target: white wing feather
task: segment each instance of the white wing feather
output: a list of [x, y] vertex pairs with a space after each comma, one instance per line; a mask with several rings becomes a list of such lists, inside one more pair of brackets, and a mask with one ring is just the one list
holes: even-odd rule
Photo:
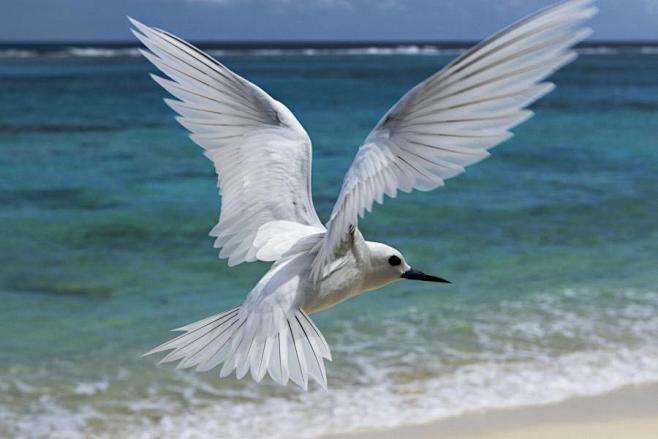
[[249, 371], [254, 380], [260, 382], [267, 373], [277, 382], [284, 385], [290, 380], [306, 390], [310, 378], [326, 389], [327, 383], [324, 359], [331, 360], [330, 348], [321, 333], [301, 307], [308, 285], [308, 270], [313, 256], [308, 250], [322, 238], [322, 234], [308, 235], [299, 246], [298, 251], [288, 254], [274, 264], [249, 294], [244, 303], [239, 307], [190, 324], [178, 329], [183, 334], [155, 348], [144, 355], [171, 350], [160, 362], [179, 361], [178, 368], [195, 368], [199, 371], [207, 371], [223, 364], [220, 373], [220, 378], [235, 372], [238, 379], [243, 378]]
[[[220, 257], [229, 259], [229, 265], [235, 265], [245, 261], [264, 260], [277, 260], [294, 242], [283, 237], [298, 238], [307, 234], [325, 231], [312, 204], [310, 179], [311, 157], [311, 143], [306, 132], [288, 109], [255, 85], [234, 73], [212, 58], [189, 44], [166, 32], [149, 27], [131, 18], [131, 22], [139, 31], [132, 32], [150, 51], [142, 51], [143, 55], [172, 80], [152, 75], [153, 79], [180, 100], [165, 99], [166, 103], [180, 115], [177, 120], [192, 133], [190, 137], [205, 150], [205, 155], [213, 162], [218, 175], [218, 185], [222, 197], [221, 216], [209, 235], [216, 237], [215, 248], [221, 248]], [[284, 231], [277, 228], [276, 224], [285, 225]], [[270, 240], [275, 238], [277, 242], [270, 246]]]
[[337, 249], [351, 226], [357, 227], [358, 217], [371, 210], [374, 200], [382, 204], [384, 194], [394, 198], [399, 190], [408, 192], [414, 189], [428, 191], [443, 185], [445, 180], [463, 172], [464, 168], [489, 156], [487, 150], [512, 137], [509, 130], [533, 115], [524, 108], [554, 88], [553, 84], [540, 81], [575, 58], [571, 47], [588, 36], [592, 32], [581, 23], [596, 14], [597, 9], [591, 6], [594, 0], [572, 0], [544, 10], [520, 21], [476, 46], [434, 75], [419, 84], [402, 97], [384, 116], [365, 140], [346, 175], [327, 227], [328, 231], [313, 264], [312, 277], [316, 281], [322, 276], [324, 268], [336, 257]]

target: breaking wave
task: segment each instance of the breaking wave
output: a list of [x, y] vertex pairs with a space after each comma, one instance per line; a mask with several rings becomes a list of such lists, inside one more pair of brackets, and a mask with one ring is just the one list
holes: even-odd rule
[[[443, 55], [456, 55], [467, 49], [470, 45], [458, 46], [452, 45], [448, 46], [436, 45], [399, 44], [388, 46], [383, 45], [338, 47], [259, 47], [255, 45], [238, 45], [239, 47], [202, 47], [211, 54], [217, 56], [357, 56], [426, 55], [430, 56]], [[0, 58], [66, 57], [95, 58], [136, 57], [140, 56], [137, 46], [116, 48], [90, 46], [31, 48], [27, 44], [18, 48], [0, 48]], [[658, 45], [601, 45], [581, 47], [576, 50], [580, 53], [586, 55], [613, 55], [624, 54], [653, 55], [658, 54]]]
[[[203, 375], [166, 369], [124, 368], [114, 374], [44, 389], [37, 378], [30, 379], [17, 372], [0, 379], [0, 391], [32, 400], [28, 410], [14, 404], [0, 404], [0, 414], [10, 429], [4, 433], [16, 438], [79, 438], [90, 437], [163, 438], [207, 437], [240, 438], [305, 438], [366, 428], [379, 428], [431, 421], [475, 411], [548, 404], [574, 397], [599, 395], [628, 385], [658, 382], [658, 293], [627, 291], [612, 295], [568, 290], [556, 295], [538, 295], [528, 302], [505, 301], [492, 308], [476, 310], [468, 329], [460, 328], [462, 310], [448, 309], [438, 315], [417, 309], [378, 321], [368, 319], [338, 323], [329, 329], [329, 339], [334, 341], [336, 362], [330, 366], [329, 392], [316, 388], [307, 393], [270, 384], [259, 385], [246, 381], [217, 383], [215, 374]], [[606, 301], [609, 306], [591, 306], [598, 301]], [[447, 341], [430, 343], [438, 335]], [[137, 383], [147, 382], [143, 389], [136, 391]], [[63, 372], [70, 373], [67, 365], [61, 365]]]

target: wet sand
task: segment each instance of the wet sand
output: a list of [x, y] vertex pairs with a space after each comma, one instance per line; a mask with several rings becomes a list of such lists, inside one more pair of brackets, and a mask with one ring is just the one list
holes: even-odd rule
[[418, 439], [460, 438], [513, 439], [529, 438], [538, 439], [558, 438], [563, 439], [590, 437], [601, 439], [643, 439], [658, 438], [658, 384], [625, 388], [602, 396], [573, 398], [562, 402], [544, 406], [497, 410], [468, 414], [427, 424], [402, 426], [386, 430], [366, 430], [345, 434], [324, 436], [323, 439], [391, 439], [395, 438]]

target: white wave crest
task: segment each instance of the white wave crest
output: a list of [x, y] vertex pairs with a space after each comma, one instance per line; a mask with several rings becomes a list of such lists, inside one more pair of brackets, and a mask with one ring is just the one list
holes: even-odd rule
[[[11, 437], [36, 439], [46, 434], [52, 438], [114, 437], [135, 438], [276, 438], [308, 438], [330, 433], [340, 433], [366, 428], [379, 428], [426, 422], [480, 410], [542, 405], [578, 396], [593, 396], [614, 390], [623, 386], [658, 381], [658, 349], [642, 348], [610, 352], [585, 352], [528, 362], [468, 365], [444, 376], [404, 383], [395, 382], [386, 374], [381, 374], [376, 383], [354, 387], [339, 387], [326, 393], [320, 389], [290, 397], [271, 396], [267, 398], [254, 397], [259, 392], [248, 384], [241, 395], [233, 395], [221, 390], [213, 391], [214, 401], [197, 399], [202, 389], [187, 393], [189, 408], [183, 409], [177, 399], [160, 394], [122, 404], [131, 415], [101, 412], [90, 405], [82, 405], [73, 410], [60, 405], [51, 397], [40, 398], [38, 413], [23, 414], [2, 410], [3, 418], [12, 426]], [[194, 380], [185, 380], [187, 386], [194, 385]]]
[[[217, 381], [217, 377], [164, 369], [142, 391], [133, 388], [147, 377], [143, 371], [121, 371], [112, 376], [71, 385], [66, 398], [60, 384], [47, 393], [38, 379], [26, 386], [26, 375], [20, 371], [10, 380], [0, 378], [2, 394], [35, 398], [27, 411], [15, 404], [0, 404], [0, 417], [6, 421], [0, 430], [11, 437], [36, 439], [48, 431], [48, 437], [201, 438], [307, 438], [329, 433], [340, 433], [366, 428], [380, 428], [432, 421], [475, 411], [546, 404], [581, 396], [594, 396], [626, 386], [658, 382], [658, 292], [622, 291], [617, 293], [567, 289], [559, 294], [538, 294], [519, 300], [509, 300], [462, 309], [447, 307], [440, 313], [424, 310], [405, 310], [376, 321], [343, 321], [327, 332], [335, 345], [336, 362], [331, 365], [330, 391], [315, 388], [306, 393], [273, 385], [257, 385], [251, 382]], [[69, 403], [77, 395], [79, 405]], [[52, 374], [48, 369], [39, 376]]]
[[111, 49], [105, 48], [83, 47], [72, 47], [57, 53], [58, 55], [78, 57], [99, 57], [103, 58], [120, 57], [124, 57], [128, 56], [135, 57], [140, 55], [139, 50], [136, 48]]
[[[207, 52], [214, 56], [261, 56], [265, 57], [288, 56], [435, 56], [449, 55], [455, 56], [463, 52], [467, 48], [445, 47], [438, 45], [422, 45], [409, 44], [389, 46], [339, 47], [325, 48], [321, 47], [279, 48], [237, 48], [207, 49]], [[61, 49], [42, 51], [34, 49], [20, 49], [16, 48], [0, 49], [0, 58], [60, 57], [114, 58], [119, 57], [136, 57], [140, 55], [137, 47], [114, 48], [98, 47], [69, 47]], [[616, 55], [620, 54], [653, 55], [658, 54], [658, 46], [646, 45], [642, 46], [598, 46], [577, 48], [577, 52], [583, 55]]]
[[13, 49], [6, 49], [4, 50], [0, 50], [0, 58], [27, 58], [34, 57], [38, 56], [38, 52], [33, 50]]

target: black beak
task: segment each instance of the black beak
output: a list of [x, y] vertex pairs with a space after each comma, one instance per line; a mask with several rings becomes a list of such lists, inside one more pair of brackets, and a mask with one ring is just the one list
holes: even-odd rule
[[448, 283], [452, 283], [445, 279], [424, 273], [420, 271], [414, 269], [410, 269], [403, 273], [401, 277], [405, 279], [424, 281], [435, 282]]

